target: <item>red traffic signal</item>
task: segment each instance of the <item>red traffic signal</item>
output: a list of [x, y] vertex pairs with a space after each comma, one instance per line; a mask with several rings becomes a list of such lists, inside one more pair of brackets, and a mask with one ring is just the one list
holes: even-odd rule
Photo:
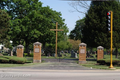
[[111, 29], [111, 12], [107, 12], [107, 18], [108, 30], [109, 32]]
[[107, 14], [109, 17], [110, 13], [110, 12], [108, 12]]

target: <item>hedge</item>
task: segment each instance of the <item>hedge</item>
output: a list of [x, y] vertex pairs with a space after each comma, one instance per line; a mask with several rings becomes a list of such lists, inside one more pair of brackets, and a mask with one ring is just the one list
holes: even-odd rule
[[2, 57], [0, 57], [0, 63], [9, 63], [9, 59]]
[[0, 59], [1, 64], [2, 62], [15, 63], [19, 64], [23, 64], [28, 60], [26, 58], [22, 58], [14, 56], [1, 56]]
[[[110, 59], [101, 59], [96, 61], [98, 62], [96, 63], [99, 63], [101, 65], [110, 65]], [[118, 59], [113, 59], [112, 61], [113, 65], [120, 66], [120, 60]]]
[[8, 59], [9, 59], [9, 62], [14, 63], [24, 64], [27, 60], [28, 59], [24, 58], [13, 56], [3, 56]]

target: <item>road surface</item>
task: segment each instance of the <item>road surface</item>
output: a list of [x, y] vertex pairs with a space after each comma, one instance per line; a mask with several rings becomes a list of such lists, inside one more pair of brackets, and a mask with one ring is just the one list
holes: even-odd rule
[[120, 80], [120, 71], [108, 70], [35, 70], [27, 69], [28, 70], [24, 69], [26, 70], [21, 69], [23, 70], [19, 69], [6, 69], [2, 70], [1, 68], [0, 73], [0, 80]]

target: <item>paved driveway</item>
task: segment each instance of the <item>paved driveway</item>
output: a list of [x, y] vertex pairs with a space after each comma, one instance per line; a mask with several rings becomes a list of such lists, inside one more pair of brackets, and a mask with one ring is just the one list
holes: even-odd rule
[[14, 67], [8, 68], [11, 69], [33, 69], [46, 70], [92, 70], [94, 69], [84, 67], [79, 65], [80, 64], [77, 64], [76, 60], [67, 60], [69, 59], [65, 60], [67, 59], [62, 60], [54, 59], [44, 59], [45, 62], [35, 65], [27, 66]]

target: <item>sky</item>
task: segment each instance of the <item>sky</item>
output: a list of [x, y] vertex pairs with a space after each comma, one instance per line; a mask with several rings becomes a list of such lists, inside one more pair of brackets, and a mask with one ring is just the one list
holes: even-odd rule
[[[69, 32], [67, 33], [69, 36], [70, 31], [74, 29], [75, 25], [77, 20], [81, 19], [86, 16], [85, 15], [85, 14], [77, 12], [71, 5], [70, 7], [70, 3], [74, 2], [74, 1], [69, 1], [65, 0], [67, 1], [59, 0], [38, 0], [40, 1], [44, 4], [42, 5], [43, 7], [48, 6], [53, 10], [58, 11], [56, 12], [61, 12], [62, 16], [61, 16], [64, 20], [65, 18], [65, 22], [64, 22], [67, 26], [69, 30]], [[87, 10], [86, 9], [81, 7], [80, 10], [80, 11], [87, 12]], [[90, 1], [87, 1], [87, 4], [90, 5]], [[76, 2], [78, 1], [75, 1], [75, 3]]]

